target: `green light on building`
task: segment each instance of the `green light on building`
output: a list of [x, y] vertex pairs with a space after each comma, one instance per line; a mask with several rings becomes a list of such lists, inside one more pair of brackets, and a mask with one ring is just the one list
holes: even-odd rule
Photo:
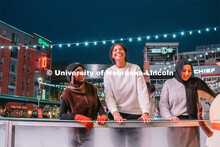
[[38, 43], [41, 45], [45, 45], [43, 46], [49, 47], [49, 44], [45, 41], [40, 38], [39, 37]]

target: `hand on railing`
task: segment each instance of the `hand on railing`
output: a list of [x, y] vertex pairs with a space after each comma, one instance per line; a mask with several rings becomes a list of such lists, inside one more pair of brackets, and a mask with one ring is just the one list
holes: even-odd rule
[[99, 125], [104, 125], [106, 120], [108, 120], [108, 119], [107, 115], [103, 115], [101, 116], [95, 121], [98, 122]]
[[150, 115], [147, 113], [143, 113], [142, 116], [137, 120], [144, 120], [144, 123], [149, 123], [150, 122], [154, 120], [148, 116]]
[[124, 118], [122, 118], [122, 117], [118, 111], [117, 111], [113, 113], [114, 120], [118, 122], [119, 123], [123, 123], [124, 120], [128, 120]]
[[175, 121], [179, 121], [180, 119], [179, 118], [174, 116], [170, 116], [168, 119], [168, 120]]
[[87, 130], [89, 130], [93, 128], [93, 122], [91, 120], [93, 119], [86, 116], [78, 114], [76, 114], [75, 119], [76, 120], [77, 120], [87, 128]]

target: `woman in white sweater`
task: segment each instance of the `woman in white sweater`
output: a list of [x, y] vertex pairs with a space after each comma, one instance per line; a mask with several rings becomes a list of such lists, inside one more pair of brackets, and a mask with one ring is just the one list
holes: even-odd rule
[[129, 119], [144, 120], [144, 122], [148, 122], [153, 120], [149, 116], [150, 105], [149, 100], [147, 87], [141, 70], [139, 66], [134, 64], [128, 63], [126, 58], [127, 50], [123, 44], [114, 44], [110, 50], [110, 58], [115, 64], [106, 70], [104, 76], [105, 93], [105, 97], [106, 103], [110, 112], [109, 119], [113, 119], [121, 124], [124, 120]]

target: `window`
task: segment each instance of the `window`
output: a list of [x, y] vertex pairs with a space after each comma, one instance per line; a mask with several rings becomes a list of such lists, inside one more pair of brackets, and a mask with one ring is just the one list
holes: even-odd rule
[[22, 87], [21, 97], [22, 96], [24, 96], [24, 91]]
[[28, 65], [28, 72], [30, 72], [30, 65]]
[[16, 44], [17, 46], [19, 42], [19, 35], [18, 35], [14, 33], [12, 33], [12, 43]]
[[37, 50], [38, 50], [42, 49], [38, 46], [37, 45]]
[[1, 63], [0, 64], [2, 64], [3, 66], [4, 57], [1, 57]]
[[28, 42], [26, 38], [24, 41], [24, 45], [28, 45]]
[[3, 50], [1, 51], [4, 51], [5, 45], [5, 43], [2, 43], [2, 47], [4, 48], [0, 48]]
[[27, 86], [29, 86], [29, 78], [27, 78]]
[[31, 55], [30, 51], [29, 54], [28, 58], [30, 61]]
[[6, 31], [7, 30], [3, 29], [3, 36], [6, 37]]
[[8, 92], [8, 94], [11, 95], [15, 95], [15, 89], [10, 89], [9, 87]]
[[16, 58], [17, 58], [18, 54], [18, 48], [17, 47], [13, 47], [11, 50], [11, 57]]
[[24, 51], [24, 60], [26, 57], [26, 51]]
[[23, 64], [23, 71], [25, 71], [25, 64]]
[[31, 45], [31, 41], [29, 41], [29, 45]]
[[26, 91], [26, 97], [30, 96], [29, 95], [29, 91]]
[[17, 72], [17, 62], [16, 61], [12, 61], [11, 59], [10, 64], [10, 71], [15, 72]]
[[24, 86], [24, 77], [22, 77], [22, 86]]
[[0, 72], [0, 80], [2, 80], [2, 72]]
[[9, 85], [14, 86], [15, 86], [16, 82], [16, 75], [9, 74]]

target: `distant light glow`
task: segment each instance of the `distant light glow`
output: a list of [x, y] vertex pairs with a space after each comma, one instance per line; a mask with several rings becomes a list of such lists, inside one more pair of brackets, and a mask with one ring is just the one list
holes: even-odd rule
[[176, 34], [173, 34], [173, 38], [176, 38]]
[[158, 39], [158, 35], [156, 35], [155, 38]]
[[184, 35], [184, 32], [181, 32], [181, 35]]
[[216, 31], [217, 29], [215, 26], [214, 30]]
[[88, 42], [85, 42], [86, 47], [88, 44]]
[[201, 30], [198, 30], [199, 35], [201, 32]]
[[167, 34], [164, 34], [164, 38], [167, 38]]
[[76, 46], [79, 46], [79, 43], [76, 43]]
[[68, 44], [68, 47], [70, 47], [70, 44]]
[[130, 43], [132, 40], [132, 38], [129, 38]]
[[123, 38], [119, 39], [122, 41], [123, 41]]
[[138, 37], [138, 41], [141, 41], [141, 37]]
[[147, 36], [148, 41], [150, 38], [150, 36]]
[[95, 40], [94, 45], [97, 45], [97, 42]]
[[45, 48], [45, 46], [42, 47]]
[[35, 48], [36, 48], [36, 45], [32, 46]]
[[206, 28], [206, 31], [209, 31], [209, 28]]
[[60, 49], [62, 46], [60, 43], [59, 45]]
[[112, 39], [112, 43], [115, 43], [114, 39], [113, 41]]
[[103, 41], [103, 44], [106, 44], [106, 41]]
[[192, 32], [192, 31], [189, 32], [191, 36]]

